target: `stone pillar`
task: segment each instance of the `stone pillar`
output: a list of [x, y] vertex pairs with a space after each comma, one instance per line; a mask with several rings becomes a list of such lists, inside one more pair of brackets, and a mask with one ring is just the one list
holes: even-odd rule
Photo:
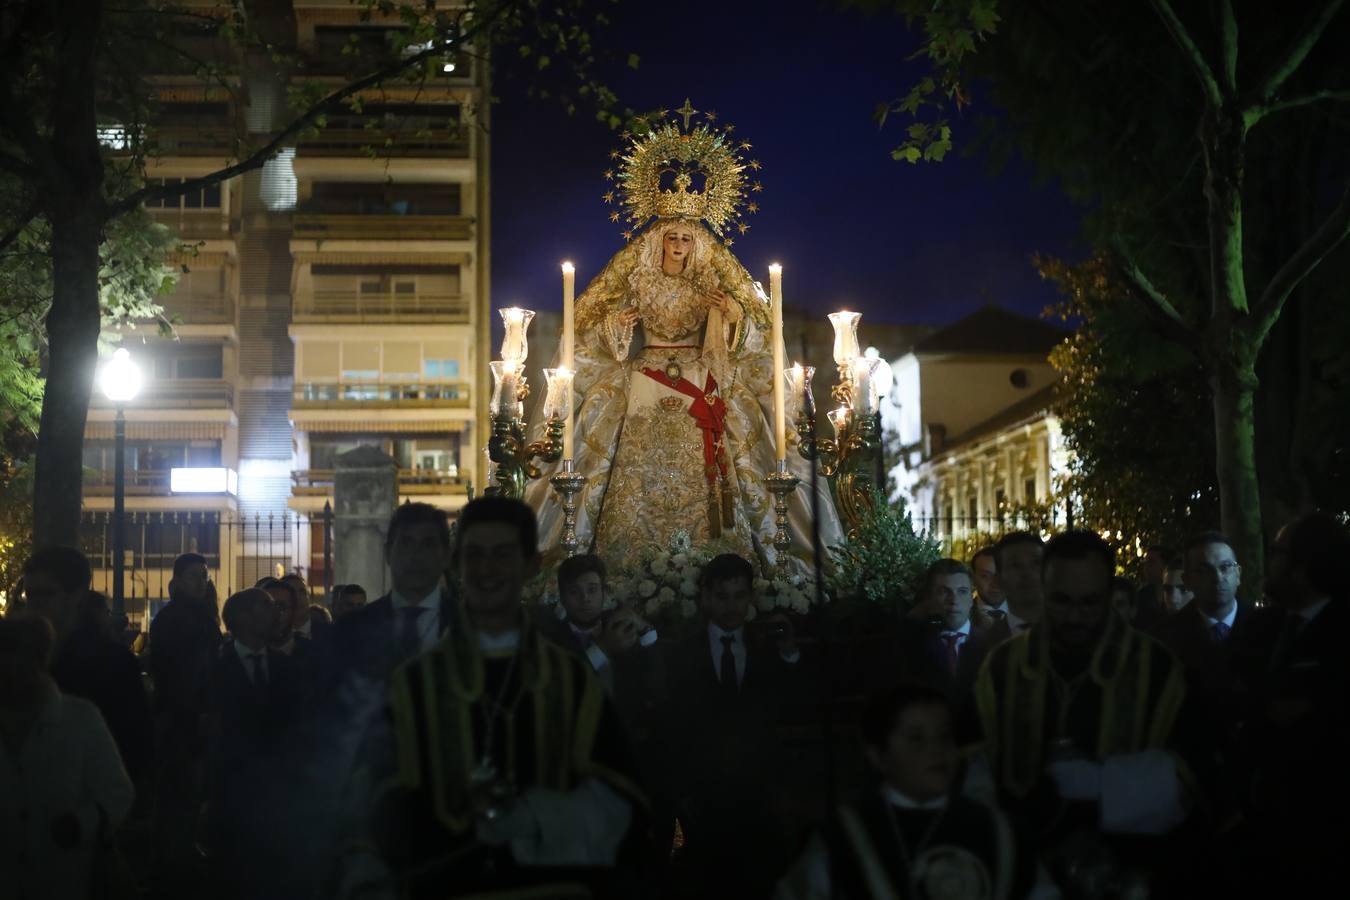
[[335, 514], [333, 529], [335, 584], [360, 584], [372, 600], [388, 591], [390, 587], [384, 559], [384, 543], [389, 520], [397, 504], [397, 462], [392, 458], [374, 447], [362, 446], [337, 456], [334, 484]]

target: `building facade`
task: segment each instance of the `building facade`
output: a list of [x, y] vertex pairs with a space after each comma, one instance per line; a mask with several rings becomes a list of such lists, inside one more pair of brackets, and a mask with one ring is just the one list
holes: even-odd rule
[[[485, 334], [489, 324], [487, 67], [461, 53], [446, 59], [439, 77], [416, 84], [393, 84], [364, 93], [350, 115], [330, 116], [322, 129], [307, 132], [258, 171], [157, 205], [148, 212], [194, 246], [170, 261], [180, 270], [176, 290], [163, 301], [174, 334], [148, 338], [144, 327], [123, 337], [146, 377], [145, 390], [127, 406], [125, 595], [153, 602], [167, 596], [168, 567], [179, 552], [206, 554], [222, 594], [280, 569], [303, 572], [316, 592], [331, 584], [329, 531], [336, 457], [361, 445], [379, 448], [396, 462], [399, 500], [421, 500], [454, 511], [485, 475], [477, 447], [485, 443]], [[293, 75], [241, 59], [237, 88], [205, 87], [195, 76], [167, 74], [157, 81], [159, 154], [146, 167], [149, 179], [182, 179], [217, 171], [236, 159], [239, 136], [259, 144], [290, 121], [285, 97], [299, 82], [336, 87], [346, 83], [347, 47], [381, 48], [399, 23], [340, 0], [294, 0], [275, 26], [290, 29], [300, 64]], [[114, 409], [96, 396], [86, 433], [85, 546], [99, 571], [95, 587], [108, 588]]]
[[893, 363], [894, 385], [889, 402], [883, 405], [883, 427], [894, 436], [899, 462], [890, 473], [917, 526], [933, 533], [947, 545], [1014, 528], [1035, 527], [1038, 509], [1056, 509], [1058, 476], [1066, 470], [1067, 458], [1051, 404], [1058, 375], [1046, 356], [1066, 335], [1059, 328], [994, 307], [987, 307], [918, 341], [913, 350]]

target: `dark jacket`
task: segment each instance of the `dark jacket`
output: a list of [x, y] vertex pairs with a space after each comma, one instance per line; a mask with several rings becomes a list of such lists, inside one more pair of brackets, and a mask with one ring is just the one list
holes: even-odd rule
[[[398, 646], [392, 595], [387, 594], [340, 619], [334, 626], [328, 654], [330, 661], [327, 680], [330, 687], [349, 673], [356, 672], [368, 677], [385, 678], [404, 658]], [[444, 633], [453, 620], [454, 602], [448, 590], [442, 590], [438, 626], [438, 633]]]
[[117, 745], [127, 772], [135, 782], [149, 770], [153, 744], [153, 726], [148, 699], [141, 677], [140, 667], [134, 655], [97, 625], [87, 625], [76, 629], [63, 641], [52, 664], [51, 674], [62, 692], [86, 698], [98, 707]]

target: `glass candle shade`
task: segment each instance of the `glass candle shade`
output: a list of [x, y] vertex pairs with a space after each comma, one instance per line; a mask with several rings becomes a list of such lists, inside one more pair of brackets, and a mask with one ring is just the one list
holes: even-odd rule
[[862, 314], [845, 311], [831, 313], [828, 317], [835, 330], [833, 350], [833, 357], [836, 364], [842, 366], [850, 363], [861, 354], [856, 330]]
[[881, 359], [873, 357], [856, 357], [852, 363], [852, 395], [854, 411], [862, 415], [872, 415], [878, 411], [883, 385], [882, 369], [883, 363]]
[[501, 350], [501, 357], [503, 361], [521, 364], [525, 362], [528, 356], [527, 330], [530, 323], [535, 315], [534, 311], [517, 307], [509, 307], [500, 310], [505, 329]]
[[836, 440], [842, 439], [847, 430], [851, 411], [848, 407], [841, 406], [829, 412], [827, 416], [834, 430]]
[[805, 412], [808, 417], [814, 417], [815, 411], [812, 382], [815, 371], [814, 367], [802, 365], [798, 363], [784, 370], [787, 391], [789, 396], [789, 404], [792, 409]]
[[493, 379], [493, 391], [490, 402], [490, 410], [495, 416], [513, 416], [517, 410], [517, 394], [521, 368], [519, 363], [503, 360], [490, 362], [490, 369]]
[[571, 412], [571, 396], [574, 374], [570, 369], [560, 367], [544, 370], [547, 386], [543, 410], [543, 414], [546, 419], [562, 419]]

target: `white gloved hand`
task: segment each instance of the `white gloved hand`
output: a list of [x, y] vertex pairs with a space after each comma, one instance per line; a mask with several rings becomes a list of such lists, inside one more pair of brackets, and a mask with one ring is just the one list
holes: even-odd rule
[[1046, 769], [1046, 774], [1055, 784], [1059, 795], [1066, 800], [1095, 800], [1100, 798], [1102, 791], [1102, 764], [1089, 759], [1065, 759], [1050, 763]]
[[539, 832], [539, 824], [528, 804], [517, 800], [503, 810], [499, 816], [489, 819], [480, 815], [476, 821], [475, 832], [478, 839], [489, 846], [502, 846], [513, 840], [537, 836]]

